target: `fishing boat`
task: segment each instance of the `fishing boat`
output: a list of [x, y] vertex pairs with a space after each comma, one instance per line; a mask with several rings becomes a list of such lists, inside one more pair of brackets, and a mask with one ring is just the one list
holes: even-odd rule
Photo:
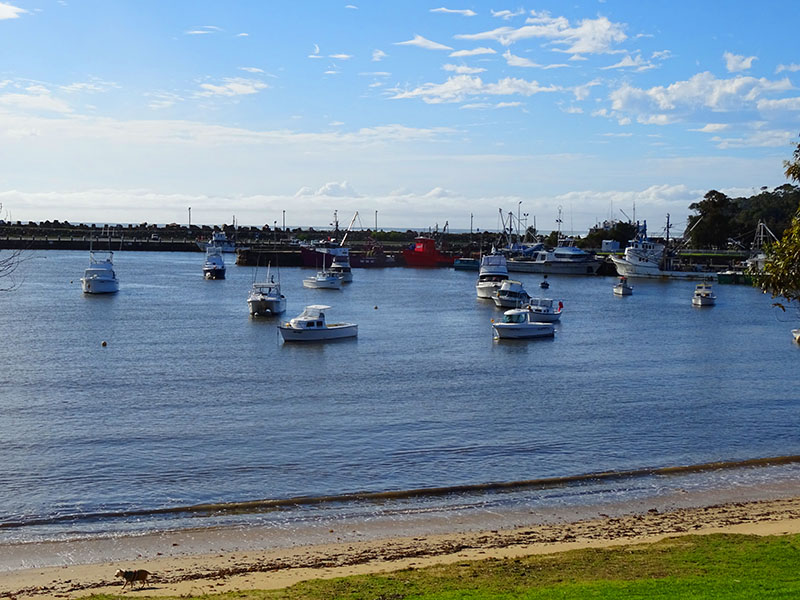
[[81, 279], [82, 291], [87, 294], [102, 294], [115, 293], [119, 291], [119, 283], [113, 265], [113, 252], [107, 252], [104, 258], [98, 259], [90, 249], [90, 255], [89, 266], [84, 270], [84, 275]]
[[206, 257], [202, 268], [205, 279], [224, 279], [225, 277], [226, 268], [222, 254], [222, 250], [219, 246], [211, 245], [206, 248]]
[[633, 287], [628, 284], [626, 276], [625, 278], [623, 275], [613, 287], [613, 292], [615, 295], [622, 296], [631, 295], [633, 291]]
[[437, 248], [435, 239], [427, 237], [420, 237], [415, 238], [413, 247], [402, 249], [402, 255], [407, 266], [412, 267], [448, 267], [453, 265], [455, 258], [442, 252]]
[[536, 316], [532, 311], [522, 308], [505, 311], [501, 322], [493, 322], [492, 325], [495, 339], [520, 339], [546, 337], [554, 337], [554, 326], [552, 322], [542, 322], [536, 320]]
[[274, 275], [270, 275], [269, 266], [265, 281], [253, 283], [247, 300], [251, 316], [269, 316], [283, 313], [286, 309], [286, 298], [281, 292], [280, 281], [275, 282]]
[[214, 246], [218, 247], [222, 253], [235, 253], [237, 248], [235, 241], [229, 239], [224, 231], [214, 231], [211, 238], [209, 241], [200, 240], [196, 242], [197, 245], [201, 250], [206, 251], [209, 247]]
[[482, 257], [480, 266], [479, 275], [476, 285], [477, 298], [489, 299], [493, 299], [501, 287], [503, 282], [509, 278], [508, 273], [506, 257], [502, 254], [493, 252]]
[[554, 322], [560, 320], [561, 314], [563, 310], [563, 303], [559, 300], [556, 306], [554, 300], [547, 298], [532, 298], [528, 304], [522, 307], [530, 312], [535, 316], [534, 320], [540, 322]]
[[334, 210], [334, 230], [332, 236], [324, 240], [315, 240], [308, 244], [301, 245], [301, 258], [304, 266], [320, 268], [319, 267], [327, 268], [331, 266], [335, 260], [346, 262], [348, 267], [350, 267], [350, 248], [345, 246], [349, 232], [350, 232], [355, 221], [358, 217], [358, 211], [355, 212], [341, 240], [337, 240], [339, 229], [338, 212]]
[[716, 297], [712, 291], [711, 285], [704, 283], [700, 283], [695, 288], [692, 298], [692, 306], [713, 306], [716, 301]]
[[508, 279], [503, 281], [500, 288], [497, 292], [493, 299], [496, 307], [514, 308], [518, 308], [528, 303], [531, 299], [530, 295], [526, 292], [522, 283], [515, 280]]
[[334, 257], [328, 270], [335, 275], [339, 276], [342, 280], [342, 282], [353, 282], [353, 275], [348, 255], [339, 255]]
[[[675, 252], [668, 250], [666, 245], [655, 241], [647, 237], [646, 221], [641, 225], [637, 225], [637, 231], [636, 235], [626, 248], [622, 258], [612, 255], [611, 258], [616, 268], [618, 275], [628, 277], [677, 279], [696, 280], [716, 280], [716, 273], [695, 269], [680, 269], [677, 264], [677, 256]], [[667, 232], [669, 229], [669, 222], [667, 222]]]
[[285, 342], [296, 341], [321, 341], [351, 337], [357, 337], [358, 327], [356, 323], [327, 323], [325, 312], [332, 307], [325, 305], [308, 305], [301, 314], [287, 322], [281, 323], [278, 328]]
[[342, 281], [342, 277], [327, 270], [319, 271], [313, 276], [303, 279], [303, 287], [315, 289], [341, 289]]

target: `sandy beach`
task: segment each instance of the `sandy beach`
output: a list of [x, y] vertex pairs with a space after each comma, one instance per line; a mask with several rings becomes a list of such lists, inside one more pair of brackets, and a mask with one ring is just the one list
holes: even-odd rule
[[[356, 574], [392, 571], [410, 567], [419, 568], [438, 563], [550, 553], [579, 548], [650, 542], [671, 536], [725, 532], [761, 535], [800, 534], [800, 496], [790, 498], [720, 504], [663, 510], [654, 508], [627, 515], [601, 515], [595, 518], [570, 520], [502, 529], [460, 531], [403, 537], [384, 536], [361, 541], [354, 539], [259, 550], [223, 550], [197, 555], [191, 548], [171, 554], [146, 550], [135, 560], [66, 565], [10, 571], [0, 574], [0, 597], [27, 598], [79, 598], [95, 593], [121, 593], [122, 581], [113, 577], [117, 569], [146, 569], [155, 575], [143, 589], [124, 593], [154, 596], [202, 594], [242, 590], [282, 588], [307, 579], [339, 577]], [[161, 543], [180, 550], [179, 535], [165, 534]], [[335, 530], [328, 530], [330, 540], [342, 540]]]

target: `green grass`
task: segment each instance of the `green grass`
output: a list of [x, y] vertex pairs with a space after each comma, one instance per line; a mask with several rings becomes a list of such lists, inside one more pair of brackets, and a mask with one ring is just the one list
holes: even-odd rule
[[[197, 598], [287, 600], [535, 600], [545, 599], [575, 600], [623, 598], [628, 599], [762, 599], [800, 598], [800, 535], [763, 537], [739, 535], [710, 535], [675, 538], [652, 544], [600, 549], [588, 549], [517, 559], [469, 561], [420, 569], [407, 569], [391, 573], [304, 582], [282, 590], [231, 593]], [[96, 600], [115, 598], [120, 596], [91, 596]]]

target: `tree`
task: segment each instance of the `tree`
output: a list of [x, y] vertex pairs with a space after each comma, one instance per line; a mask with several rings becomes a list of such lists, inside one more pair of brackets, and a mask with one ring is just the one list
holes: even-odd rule
[[686, 233], [690, 240], [692, 247], [699, 248], [725, 248], [731, 233], [731, 224], [735, 209], [735, 205], [728, 196], [715, 190], [711, 190], [705, 194], [704, 199], [689, 206], [690, 210], [698, 211], [698, 214], [689, 216]]
[[[764, 270], [752, 272], [754, 283], [765, 292], [769, 292], [773, 298], [782, 297], [788, 302], [800, 302], [800, 206], [788, 228], [784, 232], [781, 239], [767, 246]], [[786, 178], [800, 183], [800, 144], [799, 142], [793, 154], [793, 161], [784, 161], [785, 173]], [[777, 301], [775, 305], [785, 310], [783, 303]]]
[[17, 249], [0, 256], [0, 282], [0, 292], [13, 290], [18, 286], [18, 282], [14, 280], [13, 276], [22, 259], [21, 250]]

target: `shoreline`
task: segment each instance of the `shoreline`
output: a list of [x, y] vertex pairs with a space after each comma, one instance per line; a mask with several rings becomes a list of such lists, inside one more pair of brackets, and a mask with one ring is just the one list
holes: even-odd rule
[[[643, 543], [686, 534], [735, 533], [762, 535], [800, 534], [800, 482], [794, 482], [782, 489], [786, 496], [750, 500], [759, 491], [736, 489], [691, 495], [687, 498], [667, 497], [639, 501], [633, 504], [596, 506], [582, 509], [516, 512], [493, 519], [483, 515], [439, 521], [434, 517], [421, 518], [415, 526], [363, 522], [320, 525], [297, 540], [291, 531], [278, 532], [248, 528], [168, 532], [111, 540], [94, 540], [64, 544], [93, 546], [100, 555], [120, 544], [134, 551], [130, 560], [115, 560], [108, 558], [85, 564], [77, 560], [67, 564], [5, 571], [0, 578], [0, 597], [41, 599], [54, 598], [78, 598], [98, 593], [120, 593], [123, 583], [112, 576], [117, 569], [146, 569], [155, 574], [142, 593], [149, 596], [186, 595], [283, 588], [304, 580], [419, 568], [439, 563], [553, 553], [581, 548]], [[48, 543], [33, 543], [27, 549], [34, 554]], [[0, 554], [7, 552], [10, 546], [0, 546]], [[780, 496], [778, 488], [767, 495]]]

